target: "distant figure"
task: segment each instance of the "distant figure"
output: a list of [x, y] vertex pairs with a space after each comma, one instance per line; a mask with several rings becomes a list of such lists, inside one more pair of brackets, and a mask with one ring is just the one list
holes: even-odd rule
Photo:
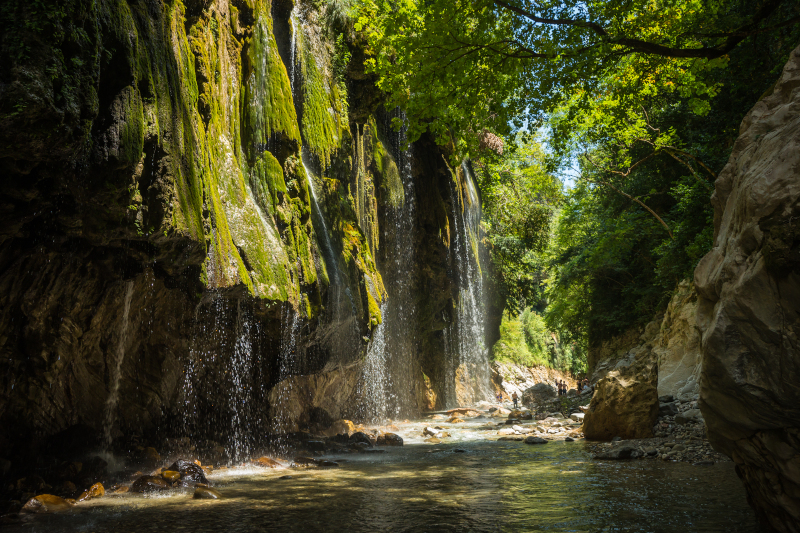
[[498, 403], [502, 402], [502, 395], [499, 391], [496, 395], [496, 398]]
[[561, 396], [563, 393], [563, 383], [561, 380], [557, 380], [558, 395]]
[[512, 397], [513, 403], [515, 410], [517, 407], [518, 401], [518, 397], [516, 392], [513, 392]]

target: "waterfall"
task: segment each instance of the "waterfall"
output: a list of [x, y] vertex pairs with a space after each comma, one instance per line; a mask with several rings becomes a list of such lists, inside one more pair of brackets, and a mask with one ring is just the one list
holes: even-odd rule
[[133, 280], [129, 280], [126, 284], [122, 317], [119, 332], [116, 353], [116, 359], [111, 376], [111, 384], [108, 397], [106, 402], [104, 424], [104, 444], [107, 450], [110, 449], [112, 441], [112, 431], [116, 416], [116, 409], [118, 404], [122, 365], [124, 359], [129, 327], [129, 314], [134, 285]]
[[464, 162], [461, 166], [463, 177], [462, 186], [457, 188], [457, 184], [451, 182], [451, 198], [454, 224], [451, 249], [451, 268], [456, 280], [457, 292], [453, 319], [446, 332], [449, 366], [447, 373], [448, 381], [452, 380], [453, 390], [448, 390], [446, 401], [448, 405], [463, 405], [490, 398], [491, 392], [489, 377], [489, 354], [485, 342], [485, 299], [483, 291], [483, 277], [480, 248], [480, 229], [481, 211], [480, 200], [472, 178], [472, 173], [468, 163]]
[[236, 336], [229, 371], [232, 386], [230, 390], [231, 428], [229, 454], [234, 461], [239, 462], [247, 458], [250, 452], [249, 439], [250, 433], [249, 428], [248, 403], [253, 400], [253, 383], [251, 383], [251, 376], [253, 364], [253, 350], [250, 332], [250, 319], [246, 310], [243, 306], [241, 300], [237, 300], [236, 315]]
[[[385, 261], [380, 264], [384, 284], [389, 297], [381, 307], [382, 323], [377, 326], [368, 350], [362, 374], [365, 418], [376, 421], [413, 414], [414, 356], [417, 347], [414, 296], [415, 265], [414, 248], [416, 222], [415, 211], [415, 194], [411, 169], [412, 148], [404, 148], [406, 141], [405, 124], [398, 133], [390, 127], [391, 114], [387, 113], [384, 128], [390, 144], [388, 148], [397, 164], [403, 188], [403, 205], [387, 208], [385, 224], [381, 230], [383, 238]], [[405, 122], [405, 116], [398, 110], [395, 116]]]

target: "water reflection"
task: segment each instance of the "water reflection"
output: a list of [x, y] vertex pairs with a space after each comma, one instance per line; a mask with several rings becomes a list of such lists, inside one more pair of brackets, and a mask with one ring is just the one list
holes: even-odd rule
[[553, 442], [534, 447], [518, 442], [472, 441], [435, 445], [415, 443], [379, 454], [338, 456], [342, 467], [332, 470], [289, 469], [279, 470], [242, 469], [211, 477], [227, 499], [220, 501], [191, 500], [191, 493], [174, 493], [166, 497], [116, 496], [99, 499], [69, 515], [36, 516], [26, 524], [12, 527], [12, 531], [365, 531], [448, 532], [452, 531], [697, 532], [760, 532], [730, 463], [697, 468], [686, 464], [666, 464], [656, 460], [624, 462], [592, 462], [582, 443]]

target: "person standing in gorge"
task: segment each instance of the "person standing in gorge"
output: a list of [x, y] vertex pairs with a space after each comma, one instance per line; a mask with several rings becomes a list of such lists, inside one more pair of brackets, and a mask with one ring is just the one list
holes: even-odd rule
[[517, 408], [518, 400], [517, 392], [513, 392], [512, 396], [513, 404], [515, 409]]

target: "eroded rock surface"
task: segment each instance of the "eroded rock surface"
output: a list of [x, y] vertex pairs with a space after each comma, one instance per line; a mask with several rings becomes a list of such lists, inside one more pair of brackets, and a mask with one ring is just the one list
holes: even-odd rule
[[713, 447], [731, 456], [747, 490], [749, 500], [763, 521], [782, 532], [800, 532], [800, 329], [800, 88], [800, 49], [796, 49], [771, 93], [758, 102], [744, 119], [729, 161], [718, 177], [712, 199], [715, 209], [715, 239], [713, 249], [702, 259], [695, 272], [695, 282], [699, 295], [698, 324], [702, 331], [703, 364], [701, 378], [700, 405]]

